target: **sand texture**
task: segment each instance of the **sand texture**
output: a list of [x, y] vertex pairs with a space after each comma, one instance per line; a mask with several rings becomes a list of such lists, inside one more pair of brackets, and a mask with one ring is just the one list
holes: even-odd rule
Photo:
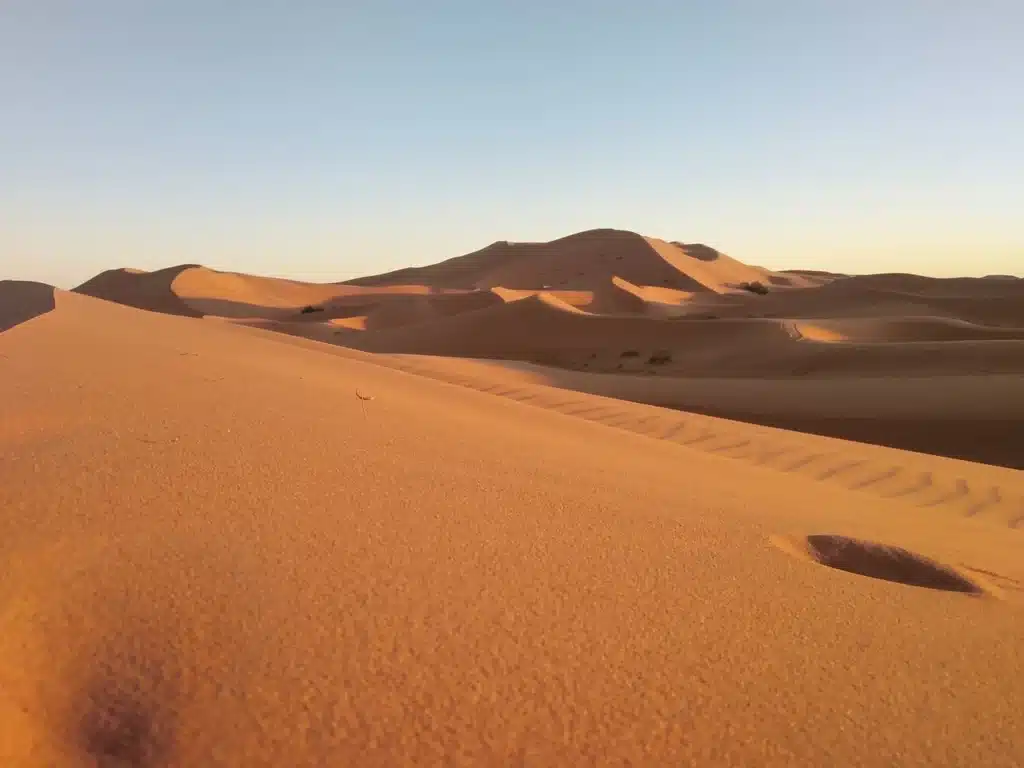
[[[185, 266], [154, 273], [108, 271], [71, 293], [32, 283], [0, 281], [0, 766], [355, 766], [453, 765], [1012, 766], [1024, 765], [1024, 473], [1010, 467], [1021, 458], [1021, 280], [935, 281], [902, 275], [860, 277], [760, 271], [712, 251], [601, 231], [545, 244], [500, 244], [451, 262], [346, 284], [311, 285]], [[946, 457], [880, 445], [900, 422], [930, 425], [953, 446]], [[1002, 423], [989, 464], [957, 458], [956, 423], [964, 433]], [[845, 419], [867, 424], [863, 442], [809, 434], [815, 426]], [[805, 432], [748, 422], [758, 421], [805, 420]], [[770, 286], [763, 297], [733, 285], [751, 280]], [[602, 248], [605, 261], [585, 259], [586, 247]]]

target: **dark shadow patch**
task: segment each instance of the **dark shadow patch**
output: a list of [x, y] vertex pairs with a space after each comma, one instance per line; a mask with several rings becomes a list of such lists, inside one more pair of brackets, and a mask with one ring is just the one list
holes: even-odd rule
[[765, 295], [769, 293], [769, 288], [759, 281], [752, 281], [750, 282], [742, 282], [738, 284], [738, 288], [757, 295]]
[[806, 537], [806, 551], [812, 560], [828, 567], [876, 579], [930, 589], [976, 595], [985, 594], [985, 590], [975, 582], [963, 575], [954, 568], [901, 548], [843, 536], [818, 534]]
[[[205, 298], [190, 300], [191, 304], [185, 305], [184, 301], [179, 300], [181, 304], [187, 306], [191, 314], [171, 312], [164, 312], [168, 314], [185, 314], [185, 316], [201, 317], [209, 315], [219, 317], [239, 319], [263, 319], [284, 320], [295, 316], [298, 308], [283, 308], [252, 304], [224, 299]], [[132, 307], [136, 304], [127, 304]], [[143, 309], [147, 307], [137, 307]]]
[[[81, 751], [99, 766], [149, 768], [171, 764], [176, 747], [178, 716], [183, 699], [183, 670], [176, 655], [151, 648], [153, 630], [163, 638], [177, 631], [172, 621], [163, 626], [166, 616], [150, 616], [136, 604], [137, 595], [113, 592], [104, 596], [119, 606], [123, 625], [108, 628], [106, 637], [98, 638], [87, 675], [68, 714], [69, 725]], [[173, 616], [178, 612], [172, 609], [168, 616]]]
[[142, 768], [164, 764], [169, 751], [168, 735], [159, 730], [157, 712], [148, 692], [141, 689], [140, 685], [145, 679], [126, 685], [124, 681], [100, 678], [94, 681], [88, 693], [90, 703], [81, 720], [79, 736], [84, 751], [101, 766], [127, 766]]
[[684, 251], [686, 255], [701, 261], [709, 262], [717, 260], [722, 254], [715, 249], [702, 243], [684, 243], [673, 240], [672, 244]]
[[6, 280], [0, 282], [0, 333], [4, 332], [55, 309], [55, 289], [51, 286], [38, 282]]

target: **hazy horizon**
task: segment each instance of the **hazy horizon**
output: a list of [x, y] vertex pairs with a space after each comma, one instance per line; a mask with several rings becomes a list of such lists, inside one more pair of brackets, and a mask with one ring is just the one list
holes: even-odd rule
[[16, 0], [0, 6], [0, 168], [0, 278], [34, 279], [69, 288], [110, 267], [159, 268], [182, 263], [323, 282], [431, 263], [479, 249], [496, 240], [544, 241], [592, 228], [620, 228], [670, 240], [706, 243], [744, 262], [776, 269], [818, 269], [849, 273], [910, 272], [940, 276], [1023, 273], [1024, 231], [1018, 220], [1024, 193], [1024, 6], [1010, 0], [984, 3], [867, 2], [847, 7], [807, 0], [778, 8], [756, 2], [589, 4], [586, 10], [450, 0], [427, 7], [405, 2], [356, 4], [260, 2], [241, 13], [228, 3]]

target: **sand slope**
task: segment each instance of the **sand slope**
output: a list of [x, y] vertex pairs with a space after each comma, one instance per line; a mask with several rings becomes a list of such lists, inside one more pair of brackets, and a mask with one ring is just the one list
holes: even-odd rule
[[1024, 636], [1024, 577], [1018, 536], [1021, 473], [873, 448], [871, 462], [909, 470], [874, 482], [888, 491], [874, 495], [846, 487], [837, 466], [809, 471], [814, 459], [773, 464], [769, 449], [784, 437], [792, 456], [858, 455], [849, 444], [542, 388], [501, 397], [375, 364], [394, 360], [224, 322], [165, 316], [56, 291], [54, 309], [0, 334], [0, 400], [7, 414], [0, 435], [0, 762], [10, 766], [540, 764], [1014, 766], [1024, 761], [1024, 670], [1018, 648]]

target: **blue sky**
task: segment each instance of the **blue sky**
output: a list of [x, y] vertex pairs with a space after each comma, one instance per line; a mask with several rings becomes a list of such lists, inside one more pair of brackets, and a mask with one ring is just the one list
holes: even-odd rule
[[706, 242], [744, 261], [779, 268], [816, 268], [855, 272], [908, 271], [939, 275], [1024, 272], [1024, 4], [1016, 0], [792, 0], [504, 2], [477, 0], [318, 2], [298, 0], [0, 0], [0, 276], [41, 280], [68, 287], [111, 265], [150, 269], [190, 261], [226, 269], [327, 281], [436, 261], [501, 240], [543, 240], [594, 227], [618, 227], [668, 239]]

